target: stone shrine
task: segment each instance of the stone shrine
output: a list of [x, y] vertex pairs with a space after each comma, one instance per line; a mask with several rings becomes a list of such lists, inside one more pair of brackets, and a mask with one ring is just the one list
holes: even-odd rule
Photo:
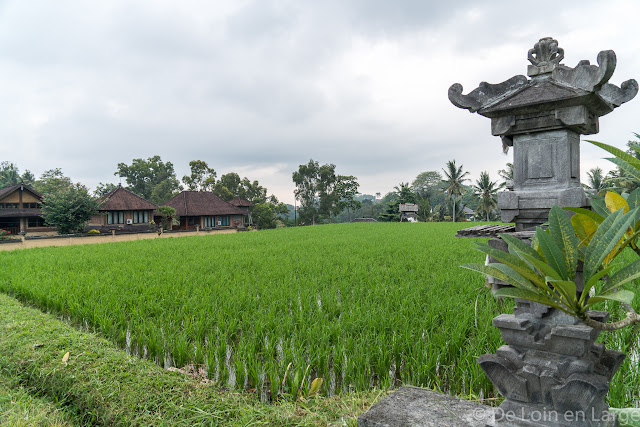
[[[547, 37], [539, 40], [529, 52], [528, 78], [520, 75], [495, 85], [484, 82], [466, 96], [460, 83], [450, 86], [448, 96], [453, 105], [490, 118], [492, 134], [501, 137], [504, 150], [512, 146], [514, 151], [514, 176], [513, 191], [499, 193], [498, 202], [503, 222], [515, 222], [516, 236], [524, 240], [532, 234], [522, 231], [546, 222], [552, 205], [579, 207], [588, 206], [580, 181], [580, 135], [598, 133], [598, 118], [609, 113], [622, 104], [634, 98], [638, 91], [636, 80], [627, 80], [619, 87], [608, 83], [616, 67], [616, 54], [610, 50], [599, 52], [597, 66], [583, 60], [573, 69], [561, 64], [565, 52], [553, 38]], [[514, 314], [503, 314], [493, 319], [493, 325], [499, 328], [505, 344], [494, 353], [478, 357], [478, 363], [505, 399], [496, 412], [495, 425], [512, 426], [614, 426], [618, 424], [605, 401], [611, 379], [626, 355], [606, 348], [595, 341], [601, 332], [585, 325], [576, 318], [545, 305], [517, 299]], [[606, 322], [609, 313], [592, 311], [590, 317]], [[489, 245], [506, 250], [506, 243], [494, 238]]]
[[503, 222], [515, 222], [517, 231], [545, 223], [548, 212], [552, 205], [579, 207], [587, 206], [586, 199], [580, 183], [580, 135], [594, 134], [598, 132], [598, 118], [609, 113], [622, 104], [634, 98], [638, 91], [638, 83], [634, 80], [625, 81], [620, 87], [608, 83], [616, 67], [616, 56], [612, 50], [603, 51], [598, 54], [598, 66], [592, 65], [586, 60], [580, 61], [574, 69], [561, 64], [565, 52], [553, 38], [547, 37], [540, 40], [529, 52], [528, 78], [522, 75], [515, 76], [499, 84], [482, 83], [467, 95], [462, 95], [463, 89], [460, 84], [453, 84], [448, 91], [449, 100], [455, 105], [491, 119], [491, 130], [493, 135], [500, 136], [505, 150], [512, 146], [514, 151], [514, 180], [513, 191], [499, 193], [498, 205], [501, 210]]

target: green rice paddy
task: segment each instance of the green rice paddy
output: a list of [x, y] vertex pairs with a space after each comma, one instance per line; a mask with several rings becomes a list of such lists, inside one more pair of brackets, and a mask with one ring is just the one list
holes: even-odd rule
[[[253, 233], [22, 250], [0, 253], [0, 290], [68, 319], [82, 327], [97, 330], [130, 352], [151, 359], [164, 366], [203, 365], [209, 377], [223, 387], [259, 390], [265, 399], [296, 394], [318, 376], [324, 378], [323, 394], [340, 394], [377, 387], [388, 388], [400, 384], [423, 386], [460, 395], [493, 398], [495, 390], [475, 361], [479, 355], [494, 351], [502, 344], [498, 330], [492, 326], [491, 319], [501, 312], [500, 306], [483, 287], [483, 277], [457, 266], [467, 262], [483, 262], [482, 253], [471, 250], [473, 239], [454, 239], [455, 231], [470, 224], [432, 223], [359, 223], [283, 229]], [[511, 312], [510, 302], [502, 306], [502, 311]], [[627, 385], [638, 387], [636, 376]]]

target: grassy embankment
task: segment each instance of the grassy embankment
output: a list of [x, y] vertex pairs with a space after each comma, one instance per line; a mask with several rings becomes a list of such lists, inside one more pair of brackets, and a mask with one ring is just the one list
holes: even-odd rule
[[[302, 402], [283, 401], [276, 403], [261, 403], [255, 394], [222, 390], [211, 383], [205, 384], [182, 374], [165, 370], [150, 361], [130, 356], [96, 334], [82, 331], [36, 309], [24, 306], [14, 299], [0, 293], [0, 426], [50, 425], [55, 426], [90, 425], [146, 425], [150, 426], [171, 425], [181, 426], [204, 425], [352, 425], [356, 425], [356, 417], [384, 393], [373, 391], [332, 398], [321, 397]], [[63, 361], [67, 351], [70, 357]]]

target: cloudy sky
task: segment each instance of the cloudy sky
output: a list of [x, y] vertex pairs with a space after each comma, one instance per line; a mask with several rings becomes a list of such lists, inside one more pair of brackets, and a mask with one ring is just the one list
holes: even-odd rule
[[[583, 58], [595, 63], [599, 50], [615, 49], [619, 64], [610, 82], [616, 84], [631, 78], [640, 79], [640, 2], [630, 0], [541, 2], [526, 1], [336, 0], [123, 1], [0, 0], [0, 160], [9, 160], [39, 176], [45, 170], [58, 167], [71, 178], [93, 188], [100, 182], [117, 182], [116, 164], [155, 155], [173, 163], [179, 178], [188, 173], [189, 160], [203, 159], [221, 175], [232, 171], [259, 181], [284, 202], [293, 203], [291, 172], [310, 159], [336, 164], [338, 173], [357, 176], [364, 194], [386, 193], [401, 182], [411, 182], [420, 171], [441, 170], [449, 159], [463, 165], [475, 180], [486, 169], [494, 179], [512, 155], [502, 155], [500, 139], [490, 135], [490, 120], [454, 107], [447, 99], [447, 87], [459, 81], [467, 94], [482, 81], [498, 83], [518, 74], [526, 74], [528, 49], [543, 36], [554, 36], [565, 51], [564, 64], [573, 67]], [[640, 130], [640, 99], [635, 99], [600, 120], [600, 135], [588, 137], [622, 147]], [[604, 152], [582, 143], [582, 172], [598, 165], [610, 170]]]

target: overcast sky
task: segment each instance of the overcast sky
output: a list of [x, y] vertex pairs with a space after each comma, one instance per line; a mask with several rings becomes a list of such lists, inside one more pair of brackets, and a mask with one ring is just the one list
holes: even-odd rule
[[[573, 67], [583, 58], [595, 63], [599, 50], [614, 49], [619, 63], [610, 82], [617, 85], [630, 78], [640, 79], [640, 1], [566, 1], [560, 2], [383, 0], [201, 1], [50, 1], [0, 0], [0, 160], [11, 161], [39, 176], [44, 170], [60, 167], [65, 175], [94, 189], [99, 182], [117, 182], [116, 164], [155, 155], [173, 163], [179, 179], [188, 172], [189, 160], [203, 159], [221, 175], [233, 171], [263, 184], [282, 201], [293, 203], [292, 172], [311, 158], [322, 163], [334, 163], [338, 173], [358, 176], [361, 193], [386, 193], [401, 182], [411, 182], [420, 171], [440, 170], [453, 158], [476, 178], [486, 169], [494, 180], [513, 154], [502, 155], [501, 141], [490, 134], [490, 120], [454, 107], [447, 99], [447, 88], [458, 81], [467, 93], [484, 80], [495, 84], [527, 71], [527, 52], [541, 37], [554, 36], [565, 51], [564, 64]], [[600, 120], [600, 135], [587, 137], [622, 147], [640, 130], [640, 99], [634, 99]], [[594, 166], [612, 169], [604, 151], [582, 143], [582, 174]]]

